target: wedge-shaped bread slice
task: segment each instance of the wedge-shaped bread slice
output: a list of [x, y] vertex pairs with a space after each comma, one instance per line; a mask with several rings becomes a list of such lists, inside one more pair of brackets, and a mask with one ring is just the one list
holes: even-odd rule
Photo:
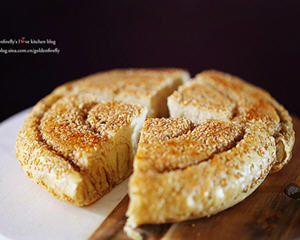
[[129, 218], [125, 227], [126, 232], [133, 238], [141, 238], [141, 228], [136, 227], [145, 224], [154, 224], [179, 221], [213, 215], [241, 201], [255, 190], [262, 182], [271, 170], [278, 171], [291, 158], [291, 152], [294, 142], [294, 134], [291, 118], [286, 110], [279, 104], [266, 92], [245, 82], [238, 78], [218, 71], [207, 71], [197, 75], [195, 79], [182, 86], [168, 98], [168, 105], [172, 119], [148, 119], [143, 126], [140, 142], [134, 162], [134, 172], [130, 180], [129, 187], [130, 202], [127, 214]]
[[132, 161], [136, 150], [139, 133], [146, 116], [147, 111], [144, 107], [115, 101], [103, 102], [97, 96], [85, 93], [62, 96], [53, 94], [40, 101], [33, 109], [25, 121], [23, 126], [18, 135], [16, 152], [21, 165], [24, 170], [34, 181], [59, 199], [80, 206], [89, 204], [98, 199], [131, 174], [132, 170]]
[[178, 87], [180, 85], [189, 80], [189, 73], [181, 69], [172, 68], [166, 69], [160, 68], [162, 69], [119, 69], [93, 74], [76, 81], [70, 82], [59, 87], [55, 91], [56, 93], [65, 94], [68, 92], [78, 93], [79, 92], [88, 92], [96, 94], [104, 100], [119, 100], [134, 104], [139, 104], [148, 108], [148, 117], [160, 117], [165, 116], [166, 118], [169, 114], [167, 106], [167, 97], [173, 93]]

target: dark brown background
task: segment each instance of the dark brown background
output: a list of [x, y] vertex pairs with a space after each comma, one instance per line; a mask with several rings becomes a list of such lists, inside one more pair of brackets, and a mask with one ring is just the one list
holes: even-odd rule
[[65, 2], [57, 1], [34, 3], [23, 1], [2, 4], [0, 18], [0, 39], [18, 38], [23, 37], [37, 39], [51, 38], [57, 41], [57, 46], [61, 51], [60, 55], [50, 54], [30, 55], [26, 54], [12, 55], [0, 55], [0, 80], [0, 121], [17, 112], [34, 104], [59, 84], [97, 71], [120, 67], [185, 67], [193, 74], [208, 68], [215, 68], [238, 75], [253, 83], [266, 89], [294, 114], [300, 115], [298, 82], [300, 66], [300, 1], [252, 1], [248, 0], [242, 1], [142, 1], [125, 1], [71, 1]]

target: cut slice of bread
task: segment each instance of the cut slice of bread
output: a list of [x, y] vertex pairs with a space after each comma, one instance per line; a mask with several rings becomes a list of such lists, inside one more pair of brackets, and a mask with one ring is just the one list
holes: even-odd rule
[[37, 104], [26, 119], [17, 139], [17, 156], [24, 171], [37, 183], [61, 200], [80, 206], [89, 204], [98, 199], [131, 174], [132, 170], [132, 161], [135, 154], [140, 130], [145, 119], [147, 111], [144, 107], [114, 101], [100, 102], [97, 96], [89, 94], [72, 94], [64, 97], [50, 95]]

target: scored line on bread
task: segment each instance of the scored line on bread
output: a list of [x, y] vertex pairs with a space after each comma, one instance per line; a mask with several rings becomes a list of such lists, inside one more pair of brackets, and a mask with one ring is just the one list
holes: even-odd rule
[[19, 132], [16, 143], [16, 153], [22, 168], [34, 181], [59, 199], [80, 206], [91, 204], [129, 176], [133, 172], [129, 184], [130, 204], [127, 212], [128, 220], [124, 230], [133, 238], [141, 238], [141, 230], [137, 227], [144, 224], [173, 222], [212, 215], [234, 205], [252, 193], [262, 182], [269, 173], [278, 171], [290, 160], [294, 139], [294, 134], [291, 118], [287, 110], [265, 91], [229, 74], [212, 70], [202, 72], [189, 81], [189, 73], [180, 69], [126, 69], [108, 71], [92, 75], [60, 86], [34, 106]]

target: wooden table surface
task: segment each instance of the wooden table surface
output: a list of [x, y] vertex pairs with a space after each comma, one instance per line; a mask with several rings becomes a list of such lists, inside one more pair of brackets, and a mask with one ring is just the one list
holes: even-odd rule
[[[294, 117], [294, 128], [296, 132], [296, 139], [295, 145], [293, 151], [293, 156], [289, 164], [283, 168], [280, 172], [270, 175], [254, 193], [240, 203], [216, 215], [209, 218], [204, 218], [170, 224], [148, 225], [141, 227], [143, 233], [144, 239], [210, 239], [220, 239], [224, 240], [229, 239], [300, 239], [300, 201], [295, 200], [288, 197], [284, 194], [284, 188], [293, 181], [300, 178], [300, 138], [297, 133], [300, 133], [300, 120]], [[125, 213], [127, 209], [129, 199], [127, 195], [89, 239], [91, 240], [106, 239], [129, 239], [122, 229], [126, 221]]]

